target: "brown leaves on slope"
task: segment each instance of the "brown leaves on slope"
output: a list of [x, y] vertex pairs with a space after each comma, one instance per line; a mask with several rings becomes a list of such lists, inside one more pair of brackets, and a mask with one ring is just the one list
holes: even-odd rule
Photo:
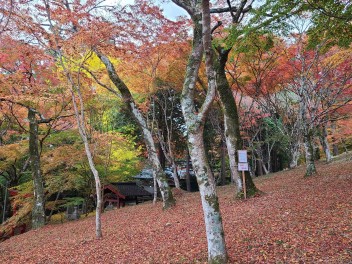
[[[234, 200], [232, 187], [228, 186], [218, 188], [225, 229], [226, 241], [231, 263], [347, 263], [352, 261], [352, 199], [351, 195], [352, 179], [352, 162], [344, 162], [327, 165], [323, 164], [318, 166], [320, 175], [303, 180], [304, 168], [279, 173], [257, 179], [256, 185], [266, 193], [262, 196], [243, 201]], [[0, 244], [0, 263], [7, 263], [204, 263], [207, 259], [207, 250], [202, 212], [198, 193], [191, 194], [185, 193], [178, 197], [178, 204], [173, 210], [162, 211], [160, 206], [153, 207], [150, 203], [108, 212], [103, 214], [103, 240], [94, 240], [94, 217], [61, 225], [47, 226], [38, 231], [32, 231], [12, 238]]]

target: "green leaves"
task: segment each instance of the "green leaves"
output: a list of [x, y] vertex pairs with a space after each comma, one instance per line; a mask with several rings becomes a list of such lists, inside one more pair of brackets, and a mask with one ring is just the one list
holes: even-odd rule
[[68, 198], [64, 198], [65, 203], [61, 205], [60, 206], [60, 207], [65, 208], [72, 206], [78, 206], [84, 203], [85, 201], [85, 199], [81, 197], [66, 197]]

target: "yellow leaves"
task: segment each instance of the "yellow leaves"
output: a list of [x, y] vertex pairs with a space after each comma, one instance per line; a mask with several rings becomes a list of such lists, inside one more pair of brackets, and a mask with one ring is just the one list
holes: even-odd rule
[[[87, 58], [85, 61], [85, 65], [89, 70], [94, 72], [99, 71], [105, 71], [105, 67], [104, 65], [95, 53], [91, 53]], [[118, 65], [120, 62], [120, 60], [116, 58], [109, 57], [109, 59], [114, 65]]]
[[5, 145], [0, 146], [0, 171], [5, 170], [22, 158], [26, 155], [28, 154], [28, 141], [22, 141], [19, 143], [17, 143]]
[[335, 47], [333, 47], [330, 51], [329, 53], [333, 53], [331, 55], [324, 59], [323, 64], [325, 66], [331, 65], [336, 67], [337, 66], [345, 62], [349, 62], [350, 63], [352, 59], [352, 47], [351, 47], [347, 49], [343, 49]]
[[79, 148], [77, 148], [75, 144], [73, 145], [67, 145], [56, 147], [55, 149], [45, 152], [42, 158], [42, 169], [44, 174], [46, 174], [52, 171], [54, 171], [60, 168], [65, 169], [66, 169], [73, 166], [81, 160], [84, 155], [83, 150]]
[[139, 158], [140, 153], [140, 149], [136, 149], [133, 142], [125, 138], [121, 134], [114, 132], [99, 134], [95, 136], [95, 142], [94, 146], [97, 151], [95, 154], [95, 159], [98, 164], [103, 170], [107, 175], [102, 176], [106, 176], [108, 181], [122, 181], [136, 174], [140, 167], [141, 166]]

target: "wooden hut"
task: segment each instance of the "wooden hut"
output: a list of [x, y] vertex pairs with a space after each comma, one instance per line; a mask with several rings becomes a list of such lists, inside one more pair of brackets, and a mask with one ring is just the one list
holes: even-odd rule
[[119, 208], [124, 206], [127, 204], [137, 204], [152, 199], [152, 194], [136, 184], [136, 182], [125, 182], [121, 183], [115, 183], [109, 184], [104, 186], [104, 207], [115, 207]]

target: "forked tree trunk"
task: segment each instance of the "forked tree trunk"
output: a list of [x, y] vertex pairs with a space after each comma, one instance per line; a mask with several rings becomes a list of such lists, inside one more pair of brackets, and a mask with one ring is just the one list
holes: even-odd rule
[[36, 119], [36, 111], [28, 107], [29, 132], [29, 147], [30, 163], [31, 167], [34, 190], [34, 197], [32, 213], [32, 228], [37, 229], [45, 225], [45, 209], [44, 188], [43, 179], [40, 167], [40, 159], [38, 137], [38, 123]]
[[264, 162], [263, 161], [261, 162], [264, 172], [264, 174], [267, 175], [269, 174], [269, 171], [266, 166]]
[[[151, 162], [154, 173], [154, 175], [159, 186], [163, 201], [163, 208], [166, 209], [172, 207], [175, 203], [172, 193], [167, 181], [166, 176], [163, 170], [159, 161], [155, 144], [152, 134], [148, 127], [145, 119], [135, 103], [131, 93], [125, 83], [121, 80], [116, 71], [113, 65], [108, 57], [96, 50], [95, 52], [101, 61], [102, 61], [106, 68], [110, 79], [115, 86], [119, 91], [124, 101], [128, 106], [138, 124], [142, 131], [150, 162]], [[109, 90], [111, 93], [118, 94], [116, 90]]]
[[[219, 204], [215, 188], [215, 181], [208, 162], [205, 151], [203, 134], [205, 118], [214, 99], [216, 87], [216, 78], [213, 66], [213, 52], [211, 47], [210, 6], [209, 0], [198, 1], [191, 14], [194, 25], [193, 45], [191, 54], [187, 65], [181, 100], [181, 106], [184, 117], [188, 135], [188, 146], [194, 171], [197, 179], [202, 203], [208, 247], [208, 263], [227, 263], [227, 254], [225, 244], [221, 215], [219, 208]], [[198, 75], [199, 68], [201, 63], [203, 51], [203, 46], [205, 53], [205, 63], [208, 82], [208, 91], [204, 102], [199, 111], [196, 111], [194, 100], [195, 85]], [[199, 7], [202, 1], [202, 8]], [[199, 10], [203, 11], [202, 15]]]

